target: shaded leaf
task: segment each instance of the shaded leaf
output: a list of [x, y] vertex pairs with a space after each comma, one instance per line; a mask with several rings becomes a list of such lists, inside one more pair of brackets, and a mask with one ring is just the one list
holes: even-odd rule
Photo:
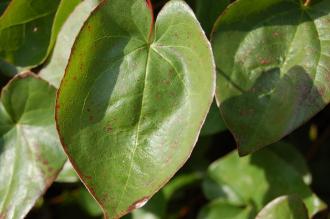
[[222, 110], [224, 120], [234, 135], [238, 145], [240, 154], [245, 155], [279, 140], [316, 114], [330, 102], [330, 56], [328, 52], [330, 47], [330, 28], [328, 24], [330, 17], [330, 2], [326, 0], [312, 1], [310, 7], [304, 7], [301, 0], [271, 0], [267, 1], [251, 0], [238, 0], [232, 4], [218, 20], [216, 24], [212, 39], [212, 44], [217, 66], [217, 87], [216, 96]]
[[195, 7], [196, 15], [202, 26], [205, 32], [208, 36], [211, 32], [213, 26], [216, 20], [230, 3], [230, 0], [196, 0], [195, 5]]
[[17, 76], [2, 90], [0, 106], [0, 194], [0, 215], [2, 219], [17, 218], [23, 218], [33, 206], [36, 201], [53, 182], [64, 163], [66, 158], [60, 146], [55, 127], [54, 114], [55, 95], [56, 89], [44, 81], [38, 78], [31, 73], [24, 73]]
[[234, 205], [239, 206], [251, 204], [259, 210], [270, 201], [279, 196], [287, 194], [295, 194], [302, 198], [308, 209], [310, 217], [325, 207], [321, 200], [313, 194], [309, 188], [303, 181], [302, 177], [298, 171], [275, 153], [269, 147], [246, 157], [239, 158], [236, 151], [213, 163], [210, 167], [208, 173], [208, 178], [204, 183], [204, 190], [207, 196], [211, 198], [221, 197], [229, 201]]
[[215, 200], [209, 204], [202, 208], [202, 209], [198, 216], [198, 219], [250, 219], [254, 218], [253, 215], [256, 215], [255, 211], [252, 206], [236, 206], [223, 199], [217, 199], [219, 200]]
[[222, 118], [219, 110], [215, 103], [212, 103], [210, 110], [208, 114], [205, 122], [201, 131], [200, 135], [202, 136], [206, 136], [215, 134], [226, 130], [227, 129]]
[[[212, 101], [214, 84], [214, 65], [209, 44], [193, 13], [184, 2], [175, 0], [168, 3], [159, 14], [156, 22], [153, 27], [152, 15], [144, 0], [113, 0], [103, 2], [88, 19], [77, 38], [58, 95], [56, 116], [58, 128], [65, 150], [85, 184], [104, 209], [106, 218], [117, 218], [141, 206], [170, 179], [189, 157]], [[122, 9], [131, 9], [126, 12]]]
[[269, 149], [278, 155], [283, 161], [287, 162], [287, 164], [293, 167], [303, 178], [304, 182], [308, 185], [310, 185], [312, 181], [312, 177], [310, 171], [308, 167], [305, 159], [302, 155], [296, 148], [289, 144], [284, 142], [279, 142], [269, 146]]
[[71, 51], [72, 46], [82, 26], [89, 16], [92, 10], [99, 4], [99, 0], [85, 0], [78, 5], [66, 21], [58, 35], [57, 40], [54, 47], [54, 50], [47, 65], [40, 71], [40, 76], [55, 86], [58, 87], [63, 76]]
[[58, 31], [69, 14], [80, 0], [53, 0], [49, 1], [43, 0], [12, 0], [6, 9], [5, 13], [0, 18], [0, 55], [7, 63], [20, 67], [29, 68], [41, 64], [46, 58], [50, 52], [55, 41]]
[[309, 219], [306, 207], [303, 202], [299, 197], [295, 196], [283, 196], [275, 199], [265, 206], [257, 216], [256, 219], [276, 219], [280, 218], [287, 219]]

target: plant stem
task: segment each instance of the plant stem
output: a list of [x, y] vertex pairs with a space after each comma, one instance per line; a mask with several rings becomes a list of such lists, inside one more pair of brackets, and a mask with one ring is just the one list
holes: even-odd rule
[[312, 0], [305, 0], [304, 6], [307, 7], [309, 6]]

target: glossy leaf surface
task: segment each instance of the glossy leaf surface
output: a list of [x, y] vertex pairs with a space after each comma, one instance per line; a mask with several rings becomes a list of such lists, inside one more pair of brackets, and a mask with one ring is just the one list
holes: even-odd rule
[[296, 167], [292, 166], [284, 159], [279, 156], [269, 148], [267, 148], [240, 159], [236, 151], [221, 159], [213, 163], [210, 167], [208, 173], [209, 178], [204, 183], [204, 191], [209, 198], [223, 198], [229, 201], [236, 206], [249, 205], [255, 206], [258, 211], [262, 209], [268, 202], [279, 196], [289, 194], [295, 194], [302, 198], [308, 209], [310, 217], [325, 207], [321, 200], [315, 196], [303, 180], [303, 176], [296, 169]]
[[40, 72], [40, 76], [55, 86], [59, 87], [60, 82], [64, 74], [66, 65], [67, 65], [70, 55], [72, 47], [77, 36], [84, 23], [95, 8], [99, 4], [99, 0], [85, 0], [78, 5], [68, 18], [64, 24], [61, 30], [58, 35], [50, 61], [47, 64]]
[[28, 0], [12, 0], [1, 17], [0, 18], [0, 57], [9, 63], [18, 66], [28, 68], [40, 64], [47, 56], [50, 52], [55, 41], [58, 31], [67, 17], [80, 0]]
[[226, 123], [234, 135], [238, 144], [240, 154], [245, 155], [279, 140], [316, 114], [330, 102], [330, 28], [329, 24], [330, 14], [330, 4], [329, 0], [312, 1], [308, 7], [303, 6], [303, 1], [297, 0], [271, 0], [267, 1], [253, 0], [238, 0], [230, 6], [217, 22], [212, 39], [212, 44], [217, 66], [217, 88], [216, 95]]
[[309, 219], [306, 207], [303, 202], [299, 197], [293, 196], [281, 196], [283, 197], [279, 197], [272, 201], [264, 207], [262, 211], [257, 215], [256, 219], [277, 219], [281, 218], [286, 219]]
[[45, 191], [55, 179], [66, 159], [57, 136], [54, 118], [54, 110], [56, 89], [44, 81], [38, 78], [31, 73], [25, 73], [17, 76], [2, 90], [0, 106], [0, 136], [1, 140], [0, 147], [0, 219], [12, 219], [23, 218], [33, 206], [35, 202]]
[[165, 5], [154, 24], [151, 12], [144, 0], [114, 0], [103, 2], [92, 14], [85, 24], [76, 41], [58, 95], [56, 116], [58, 128], [65, 150], [85, 184], [98, 201], [104, 210], [106, 218], [116, 218], [140, 207], [171, 178], [189, 157], [211, 104], [214, 90], [214, 65], [209, 44], [199, 24], [190, 8], [182, 1], [174, 0]]

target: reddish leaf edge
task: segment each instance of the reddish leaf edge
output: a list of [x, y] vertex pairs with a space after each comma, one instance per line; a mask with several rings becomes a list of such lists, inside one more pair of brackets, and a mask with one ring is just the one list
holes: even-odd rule
[[[55, 113], [55, 117], [56, 127], [59, 137], [62, 146], [66, 155], [73, 168], [77, 174], [80, 180], [97, 203], [101, 209], [104, 217], [104, 219], [110, 219], [110, 218], [103, 203], [96, 195], [94, 190], [90, 187], [88, 185], [83, 178], [82, 171], [81, 172], [73, 159], [70, 155], [67, 147], [61, 134], [58, 122], [58, 113], [60, 106], [58, 102], [62, 89], [62, 85], [67, 74], [67, 69], [70, 62], [72, 58], [72, 53], [76, 47], [76, 42], [79, 37], [80, 33], [79, 33], [73, 46], [72, 45], [70, 56], [63, 76], [58, 90], [56, 96]], [[212, 93], [212, 98], [210, 98], [208, 110], [204, 114], [204, 119], [202, 120], [198, 131], [192, 148], [184, 162], [179, 166], [178, 170], [165, 180], [153, 193], [133, 202], [126, 211], [120, 212], [113, 217], [116, 219], [118, 219], [124, 216], [138, 208], [137, 204], [142, 201], [149, 199], [154, 195], [170, 181], [179, 169], [181, 169], [184, 165], [189, 159], [198, 140], [202, 127], [206, 120], [207, 115], [211, 107], [211, 105], [215, 96], [216, 82], [216, 65], [214, 59], [212, 58], [213, 73], [212, 74], [213, 78]], [[152, 21], [149, 34], [149, 43], [151, 43], [153, 30], [155, 25], [155, 19], [152, 5], [151, 0], [145, 0], [148, 7], [152, 16]], [[204, 32], [192, 9], [187, 5], [189, 9], [193, 14], [198, 24], [200, 29], [203, 33], [204, 39], [206, 42], [213, 58], [213, 52], [211, 44]], [[102, 0], [98, 6], [93, 10], [89, 16], [90, 17], [96, 13], [109, 1], [107, 0]], [[86, 27], [88, 19], [87, 19], [82, 27], [80, 31]], [[164, 9], [166, 5], [172, 3], [169, 0], [163, 7]]]

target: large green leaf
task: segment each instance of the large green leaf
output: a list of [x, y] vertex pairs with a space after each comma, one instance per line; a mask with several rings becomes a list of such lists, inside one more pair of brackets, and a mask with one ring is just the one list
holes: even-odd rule
[[275, 199], [268, 204], [264, 208], [257, 216], [256, 219], [280, 219], [278, 218], [285, 219], [309, 219], [306, 207], [303, 202], [299, 197], [295, 196], [282, 196]]
[[238, 0], [230, 6], [217, 22], [212, 38], [212, 44], [217, 66], [217, 88], [216, 95], [226, 123], [236, 138], [240, 154], [245, 155], [279, 140], [284, 136], [291, 132], [318, 112], [330, 102], [330, 28], [329, 24], [330, 14], [330, 1], [326, 0], [311, 1], [310, 6], [304, 6], [301, 0]]
[[104, 209], [106, 218], [116, 218], [140, 207], [171, 178], [189, 157], [211, 104], [214, 90], [214, 65], [209, 44], [199, 24], [190, 8], [182, 1], [174, 0], [165, 5], [159, 14], [156, 22], [153, 25], [153, 17], [144, 0], [107, 0], [97, 8], [86, 22], [77, 38], [63, 79], [58, 94], [56, 118], [59, 132], [65, 149], [72, 163], [87, 187]]
[[12, 0], [6, 9], [4, 13], [0, 18], [0, 57], [9, 63], [16, 66], [29, 68], [37, 65], [43, 62], [51, 51], [57, 35], [63, 23], [80, 0]]
[[195, 8], [197, 18], [200, 21], [203, 28], [207, 35], [209, 35], [216, 20], [229, 4], [231, 0], [196, 0], [195, 4], [196, 10]]
[[43, 194], [55, 179], [66, 159], [59, 142], [56, 131], [54, 118], [55, 98], [56, 89], [44, 81], [38, 78], [31, 73], [25, 73], [17, 76], [2, 90], [0, 106], [0, 212], [0, 218], [3, 219], [11, 218], [15, 219], [24, 217], [33, 206], [38, 197]]
[[98, 4], [100, 0], [86, 0], [81, 3], [75, 9], [64, 24], [61, 30], [58, 35], [50, 61], [47, 64], [40, 72], [40, 76], [51, 83], [57, 87], [59, 87], [60, 82], [64, 74], [65, 68], [68, 62], [72, 47], [77, 36], [84, 23], [87, 19], [92, 11]]
[[295, 166], [290, 165], [287, 161], [278, 155], [271, 148], [267, 148], [240, 159], [236, 151], [213, 163], [210, 167], [208, 173], [208, 178], [204, 183], [204, 190], [206, 195], [210, 198], [223, 198], [230, 201], [233, 205], [240, 206], [247, 206], [251, 205], [256, 207], [256, 210], [260, 210], [269, 202], [278, 196], [290, 194], [295, 194], [302, 198], [308, 209], [310, 217], [325, 207], [322, 201], [316, 197], [304, 182], [302, 174], [297, 170]]

